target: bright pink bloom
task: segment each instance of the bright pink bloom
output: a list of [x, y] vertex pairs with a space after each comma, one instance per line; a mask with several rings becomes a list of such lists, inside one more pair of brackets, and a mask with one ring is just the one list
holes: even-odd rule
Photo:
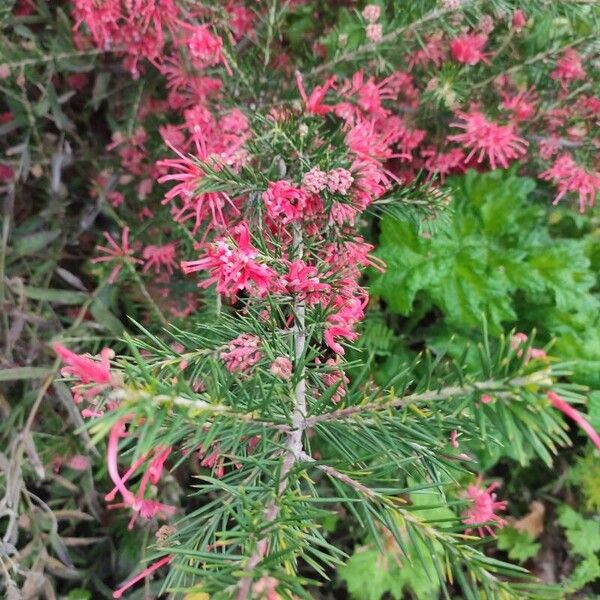
[[328, 294], [331, 289], [329, 285], [321, 282], [319, 278], [319, 274], [316, 268], [306, 264], [303, 260], [298, 260], [288, 264], [288, 272], [280, 278], [279, 284], [283, 292], [296, 297], [298, 299], [313, 304], [321, 301], [323, 294]]
[[94, 360], [90, 357], [83, 355], [77, 355], [63, 346], [59, 343], [53, 343], [53, 349], [67, 365], [60, 372], [65, 376], [75, 376], [84, 384], [92, 383], [101, 384], [105, 384], [110, 383], [111, 379], [109, 360], [114, 357], [114, 352], [108, 348], [104, 348], [100, 354], [100, 361]]
[[121, 205], [124, 201], [124, 197], [122, 193], [118, 191], [112, 191], [107, 194], [106, 198], [113, 208], [116, 208]]
[[268, 189], [263, 193], [262, 197], [269, 215], [274, 222], [286, 224], [301, 219], [304, 214], [308, 200], [308, 197], [305, 191], [296, 187], [287, 181], [282, 180], [275, 182], [269, 182]]
[[412, 69], [416, 66], [426, 66], [430, 61], [435, 67], [439, 67], [444, 62], [446, 54], [446, 50], [442, 40], [442, 34], [437, 33], [425, 40], [424, 47], [417, 50], [411, 55], [409, 62], [409, 69]]
[[290, 379], [293, 373], [293, 366], [291, 362], [288, 358], [284, 357], [278, 357], [272, 362], [270, 369], [271, 373], [277, 377], [286, 381]]
[[[516, 352], [519, 357], [523, 356], [523, 351], [522, 346], [525, 346], [528, 340], [528, 336], [522, 332], [518, 332], [511, 338], [511, 346]], [[546, 352], [541, 349], [532, 347], [528, 349], [526, 357], [526, 361], [534, 359], [545, 359], [547, 356]]]
[[494, 21], [492, 15], [482, 15], [479, 21], [478, 25], [478, 29], [485, 35], [489, 35], [493, 31], [494, 27]]
[[307, 96], [303, 83], [302, 77], [299, 71], [296, 71], [295, 77], [299, 92], [305, 105], [305, 109], [308, 114], [321, 115], [325, 114], [332, 110], [333, 106], [323, 104], [327, 91], [332, 88], [335, 81], [335, 77], [331, 77], [327, 79], [323, 86], [316, 86], [311, 93], [310, 96]]
[[[335, 385], [338, 386], [331, 399], [334, 404], [338, 404], [346, 395], [346, 389], [350, 382], [343, 370], [339, 368], [339, 360], [330, 358], [324, 364], [326, 369], [321, 376], [321, 380], [326, 387], [329, 388]], [[316, 359], [317, 364], [320, 364], [320, 360]]]
[[[348, 297], [340, 296], [334, 299], [334, 312], [328, 317], [324, 336], [324, 340], [328, 347], [337, 354], [341, 355], [345, 355], [345, 350], [338, 341], [339, 338], [344, 338], [349, 341], [353, 341], [358, 338], [358, 334], [353, 330], [354, 326], [364, 318], [364, 309], [368, 301], [368, 296], [363, 289], [362, 297], [354, 296]], [[348, 293], [349, 289], [344, 291]]]
[[188, 41], [188, 47], [193, 60], [196, 66], [200, 68], [204, 68], [215, 65], [221, 62], [225, 62], [222, 53], [223, 42], [220, 36], [213, 34], [206, 25], [195, 27], [191, 36]]
[[261, 296], [265, 294], [273, 283], [276, 274], [273, 270], [259, 262], [260, 255], [257, 249], [251, 244], [248, 226], [247, 222], [243, 222], [232, 229], [230, 238], [223, 237], [208, 245], [205, 257], [192, 261], [185, 261], [180, 264], [185, 274], [205, 270], [209, 271], [210, 277], [199, 285], [205, 288], [216, 282], [218, 293], [233, 297], [239, 291], [244, 290]]
[[579, 197], [579, 209], [582, 214], [585, 210], [586, 206], [594, 207], [596, 197], [600, 189], [600, 173], [596, 171], [589, 172], [575, 162], [569, 153], [564, 153], [556, 159], [553, 165], [548, 169], [539, 175], [540, 179], [552, 181], [558, 186], [558, 193], [553, 202], [555, 205], [568, 193], [577, 193]]
[[160, 246], [152, 245], [146, 246], [143, 251], [143, 257], [146, 261], [142, 271], [146, 272], [153, 267], [155, 273], [158, 273], [163, 266], [169, 274], [172, 274], [175, 268], [177, 268], [176, 253], [176, 242], [171, 242]]
[[575, 422], [588, 436], [599, 451], [600, 449], [600, 436], [582, 414], [565, 401], [557, 394], [555, 392], [549, 391], [547, 394], [548, 399], [552, 405]]
[[252, 10], [242, 5], [233, 6], [229, 5], [225, 7], [229, 16], [228, 21], [228, 25], [231, 29], [235, 38], [238, 39], [245, 35], [250, 37], [253, 31], [255, 16]]
[[227, 368], [231, 373], [240, 372], [246, 372], [261, 359], [260, 346], [260, 340], [257, 336], [249, 334], [242, 334], [230, 342], [227, 351], [220, 352], [220, 358], [224, 361]]
[[511, 22], [511, 26], [514, 31], [518, 33], [523, 29], [526, 24], [527, 20], [525, 15], [522, 9], [518, 9], [513, 12]]
[[68, 459], [66, 463], [68, 467], [74, 470], [79, 471], [83, 471], [87, 469], [90, 465], [90, 460], [88, 456], [77, 454], [72, 456]]
[[382, 25], [378, 23], [371, 23], [367, 25], [365, 32], [366, 32], [366, 36], [371, 42], [376, 43], [382, 42], [383, 34]]
[[[466, 525], [476, 526], [480, 536], [484, 537], [486, 531], [493, 536], [494, 532], [488, 523], [493, 522], [500, 528], [506, 524], [506, 520], [497, 515], [496, 511], [506, 509], [508, 503], [505, 501], [497, 501], [494, 490], [498, 488], [500, 484], [495, 482], [486, 488], [481, 487], [482, 478], [480, 476], [475, 484], [471, 484], [467, 487], [466, 496], [471, 504], [463, 514], [464, 517], [462, 522]], [[465, 533], [470, 534], [473, 528], [467, 528]]]
[[483, 114], [476, 110], [472, 110], [469, 114], [458, 110], [457, 114], [463, 122], [454, 122], [449, 125], [463, 129], [465, 133], [448, 136], [448, 140], [462, 143], [465, 148], [470, 150], [464, 162], [468, 162], [475, 157], [477, 162], [481, 163], [487, 157], [493, 170], [499, 165], [504, 168], [508, 168], [509, 160], [518, 158], [526, 154], [528, 142], [524, 139], [516, 135], [511, 125], [502, 126], [492, 121], [488, 121]]
[[459, 63], [473, 66], [477, 64], [481, 61], [488, 63], [487, 54], [482, 51], [488, 40], [487, 35], [483, 34], [467, 34], [451, 40], [450, 48], [452, 56]]
[[[158, 182], [163, 183], [170, 181], [179, 182], [166, 193], [163, 202], [165, 204], [179, 197], [183, 203], [182, 207], [174, 212], [174, 220], [181, 223], [193, 218], [194, 222], [193, 233], [195, 234], [205, 220], [209, 218], [210, 222], [208, 229], [213, 228], [224, 227], [226, 223], [223, 211], [224, 207], [228, 205], [233, 208], [234, 212], [238, 212], [227, 195], [221, 192], [211, 192], [201, 193], [197, 191], [204, 176], [204, 171], [199, 161], [184, 155], [173, 147], [170, 148], [178, 154], [179, 158], [158, 161], [157, 167], [169, 169], [175, 172], [159, 177]], [[200, 130], [195, 140], [200, 160], [206, 160], [210, 158], [204, 141], [204, 136]]]
[[343, 168], [337, 168], [328, 172], [327, 177], [327, 188], [332, 193], [338, 193], [345, 196], [349, 191], [354, 180], [351, 172]]
[[492, 398], [491, 396], [487, 394], [483, 394], [480, 398], [481, 402], [486, 405], [491, 403], [493, 399]]
[[511, 97], [506, 91], [502, 93], [503, 100], [500, 106], [505, 110], [510, 111], [515, 122], [527, 120], [531, 119], [536, 113], [536, 105], [537, 99], [533, 90], [524, 90]]
[[108, 247], [98, 245], [95, 249], [105, 254], [105, 256], [98, 257], [91, 259], [91, 263], [114, 262], [118, 263], [114, 267], [107, 281], [111, 284], [115, 282], [122, 268], [124, 263], [134, 264], [144, 262], [139, 259], [133, 257], [133, 250], [129, 245], [129, 228], [125, 227], [122, 231], [121, 238], [121, 246], [119, 246], [112, 236], [108, 232], [104, 232], [104, 238], [110, 243]]
[[379, 20], [381, 12], [381, 6], [374, 4], [369, 4], [362, 10], [362, 15], [367, 22], [373, 23]]
[[424, 166], [429, 172], [428, 179], [438, 175], [440, 180], [443, 183], [446, 177], [451, 174], [463, 172], [464, 168], [465, 154], [461, 149], [457, 148], [450, 149], [448, 152], [439, 152], [433, 148], [429, 148], [421, 151], [421, 156], [425, 159]]
[[0, 163], [0, 182], [4, 182], [12, 180], [14, 174], [14, 170], [10, 165], [6, 164]]
[[113, 593], [113, 598], [117, 599], [121, 598], [126, 591], [138, 582], [147, 577], [163, 566], [168, 564], [172, 561], [173, 557], [171, 554], [158, 560], [151, 565], [142, 570], [141, 572], [125, 583], [114, 592]]
[[458, 436], [458, 432], [455, 430], [453, 430], [450, 435], [450, 443], [452, 447], [456, 449], [459, 448]]
[[119, 439], [128, 436], [125, 425], [132, 417], [127, 415], [114, 424], [110, 432], [107, 450], [107, 465], [109, 474], [115, 486], [114, 490], [105, 496], [107, 500], [112, 500], [117, 492], [121, 495], [124, 502], [110, 506], [111, 508], [130, 507], [134, 512], [128, 526], [129, 530], [133, 528], [138, 515], [148, 519], [156, 516], [165, 517], [174, 514], [175, 507], [163, 504], [154, 500], [144, 498], [144, 494], [149, 481], [154, 484], [158, 482], [163, 465], [171, 450], [167, 449], [158, 449], [155, 456], [142, 477], [137, 495], [133, 494], [124, 484], [127, 480], [143, 462], [146, 457], [140, 457], [122, 478], [119, 472], [118, 461]]
[[303, 175], [302, 184], [303, 188], [308, 192], [312, 194], [318, 194], [327, 186], [327, 174], [316, 166]]
[[391, 135], [386, 136], [378, 135], [375, 129], [375, 122], [371, 121], [363, 120], [350, 129], [346, 137], [346, 143], [349, 149], [361, 159], [365, 161], [381, 162], [395, 157], [400, 158], [403, 156], [393, 154], [391, 147], [394, 141]]
[[586, 75], [585, 69], [583, 68], [581, 56], [573, 49], [569, 47], [558, 61], [555, 70], [550, 74], [551, 78], [556, 80], [565, 88], [571, 83], [575, 81], [585, 79]]

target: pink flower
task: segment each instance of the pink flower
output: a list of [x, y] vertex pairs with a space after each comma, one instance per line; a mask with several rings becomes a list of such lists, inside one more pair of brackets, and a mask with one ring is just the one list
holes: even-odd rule
[[[352, 328], [364, 318], [364, 312], [368, 299], [366, 291], [362, 290], [363, 296], [352, 296], [348, 297], [340, 296], [334, 299], [334, 312], [328, 317], [324, 337], [324, 341], [331, 350], [337, 354], [341, 355], [345, 355], [345, 350], [338, 341], [339, 338], [344, 338], [350, 341], [354, 341], [358, 338], [358, 334]], [[344, 291], [349, 294], [349, 289]]]
[[545, 180], [552, 181], [558, 186], [558, 193], [554, 200], [553, 204], [557, 204], [567, 193], [577, 193], [579, 197], [579, 209], [582, 214], [585, 210], [586, 206], [594, 207], [596, 197], [600, 189], [600, 173], [596, 171], [589, 172], [575, 162], [569, 153], [562, 153], [555, 161], [551, 167], [539, 175], [539, 178]]
[[[498, 488], [500, 484], [496, 482], [485, 488], [481, 487], [482, 480], [481, 475], [475, 484], [467, 486], [466, 495], [471, 504], [463, 514], [464, 517], [462, 522], [466, 525], [471, 525], [476, 527], [481, 537], [485, 535], [484, 530], [493, 536], [494, 533], [490, 526], [485, 523], [495, 522], [497, 526], [501, 528], [506, 524], [505, 520], [496, 514], [496, 511], [506, 509], [508, 503], [505, 501], [497, 501], [494, 490]], [[470, 534], [473, 528], [467, 528], [464, 533]]]
[[163, 566], [168, 564], [172, 561], [173, 557], [171, 554], [156, 561], [151, 565], [144, 569], [138, 574], [119, 587], [113, 594], [113, 598], [117, 599], [121, 598], [126, 591], [138, 582], [147, 577]]
[[513, 12], [511, 22], [511, 26], [514, 31], [518, 33], [525, 27], [527, 20], [525, 15], [522, 9], [518, 9]]
[[317, 167], [315, 167], [303, 175], [302, 184], [303, 188], [308, 192], [312, 194], [318, 194], [327, 186], [327, 174]]
[[[522, 332], [518, 332], [511, 338], [511, 346], [516, 352], [519, 357], [523, 356], [523, 351], [522, 346], [525, 346], [528, 340], [528, 336]], [[528, 349], [526, 357], [526, 361], [533, 359], [545, 359], [547, 356], [546, 352], [541, 349], [532, 347]]]
[[560, 151], [560, 139], [555, 136], [551, 136], [543, 139], [539, 143], [539, 152], [540, 158], [545, 160], [549, 160]]
[[219, 356], [225, 363], [227, 369], [232, 373], [239, 372], [246, 372], [262, 358], [259, 348], [260, 344], [260, 340], [257, 336], [249, 334], [242, 334], [229, 343], [228, 351], [222, 351]]
[[53, 343], [53, 349], [67, 365], [60, 372], [65, 376], [75, 376], [84, 384], [92, 383], [101, 384], [105, 384], [110, 383], [111, 379], [109, 360], [114, 357], [114, 352], [108, 348], [104, 348], [100, 354], [100, 361], [94, 360], [90, 357], [83, 355], [77, 355], [63, 346], [59, 343]]
[[319, 274], [316, 268], [308, 265], [303, 260], [298, 260], [288, 264], [288, 272], [280, 278], [279, 283], [282, 291], [308, 303], [313, 304], [321, 301], [322, 295], [330, 292], [330, 285], [321, 283], [318, 276]]
[[459, 63], [473, 66], [477, 64], [481, 61], [488, 63], [487, 56], [489, 55], [483, 52], [488, 39], [486, 34], [467, 34], [451, 40], [450, 48], [452, 56]]
[[241, 5], [232, 6], [228, 4], [225, 8], [229, 15], [228, 24], [233, 33], [234, 37], [238, 39], [245, 35], [252, 35], [255, 17], [255, 15], [252, 10]]
[[442, 40], [442, 34], [437, 33], [426, 39], [425, 40], [424, 46], [413, 53], [409, 60], [409, 69], [412, 69], [416, 66], [426, 66], [430, 61], [436, 68], [442, 65], [446, 55], [446, 50]]
[[107, 280], [111, 284], [115, 282], [124, 264], [128, 263], [132, 265], [137, 263], [141, 263], [141, 260], [133, 257], [133, 251], [129, 245], [129, 228], [125, 227], [122, 231], [121, 238], [121, 246], [119, 246], [112, 236], [108, 232], [104, 232], [104, 238], [109, 242], [109, 247], [97, 245], [96, 249], [106, 255], [91, 259], [91, 263], [112, 262], [117, 262]]
[[242, 111], [236, 108], [234, 108], [219, 121], [220, 128], [226, 133], [230, 133], [236, 135], [244, 135], [249, 129], [249, 124], [248, 119]]
[[483, 15], [479, 21], [478, 27], [481, 32], [485, 35], [489, 35], [493, 31], [494, 27], [494, 21], [492, 15]]
[[325, 114], [332, 110], [334, 106], [324, 105], [323, 102], [328, 90], [332, 87], [335, 81], [335, 77], [331, 77], [321, 86], [316, 86], [311, 93], [310, 96], [307, 96], [303, 83], [302, 77], [299, 71], [296, 71], [295, 77], [299, 92], [305, 105], [305, 109], [308, 114], [321, 115]]
[[589, 422], [585, 419], [583, 415], [566, 402], [557, 394], [555, 392], [549, 391], [547, 394], [548, 399], [552, 405], [575, 422], [588, 436], [599, 451], [600, 449], [600, 437]]
[[83, 471], [87, 469], [90, 465], [90, 461], [89, 457], [80, 454], [76, 454], [69, 458], [66, 463], [68, 467], [74, 470], [79, 471]]
[[375, 4], [369, 4], [363, 9], [362, 14], [365, 20], [371, 23], [378, 21], [380, 17], [381, 9], [379, 5]]
[[502, 93], [503, 100], [501, 106], [503, 109], [511, 112], [514, 121], [530, 120], [536, 114], [536, 97], [533, 90], [524, 90], [511, 97], [506, 91]]
[[126, 423], [132, 419], [131, 415], [122, 418], [115, 423], [111, 429], [107, 449], [107, 464], [109, 475], [116, 487], [104, 497], [111, 502], [117, 493], [121, 495], [123, 502], [111, 505], [111, 508], [130, 507], [134, 512], [128, 526], [129, 530], [133, 528], [138, 515], [148, 519], [156, 516], [165, 517], [174, 514], [175, 507], [163, 504], [154, 500], [143, 498], [149, 481], [154, 484], [158, 483], [165, 460], [171, 452], [171, 448], [160, 448], [155, 451], [155, 456], [144, 473], [140, 482], [137, 495], [132, 492], [126, 487], [125, 483], [145, 461], [146, 456], [140, 457], [122, 477], [119, 472], [118, 460], [119, 440], [128, 436], [126, 429]]
[[276, 222], [287, 224], [302, 218], [308, 201], [308, 197], [305, 191], [292, 185], [289, 181], [282, 180], [275, 182], [270, 182], [267, 190], [263, 193], [262, 197], [267, 209], [267, 213]]
[[487, 394], [483, 394], [480, 398], [481, 402], [486, 405], [491, 403], [493, 400], [491, 396]]
[[288, 358], [284, 357], [278, 357], [272, 362], [270, 369], [271, 373], [277, 377], [286, 381], [290, 379], [293, 373], [293, 366], [291, 362]]
[[366, 28], [366, 35], [369, 40], [374, 43], [380, 43], [383, 37], [382, 30], [382, 25], [378, 23], [369, 23]]
[[429, 172], [428, 179], [437, 175], [442, 183], [445, 181], [446, 176], [455, 173], [464, 171], [464, 166], [465, 154], [460, 148], [454, 148], [445, 153], [437, 151], [433, 148], [421, 150], [421, 156], [425, 159], [424, 166]]
[[226, 63], [222, 54], [223, 41], [220, 36], [213, 34], [206, 25], [195, 27], [191, 36], [188, 41], [188, 47], [195, 64], [200, 68], [204, 68], [215, 65], [221, 62]]
[[451, 446], [455, 449], [459, 448], [458, 435], [457, 431], [453, 430], [450, 435], [450, 442]]
[[[321, 374], [321, 380], [326, 387], [329, 388], [336, 385], [338, 386], [331, 399], [334, 404], [338, 404], [346, 395], [346, 388], [350, 382], [343, 370], [338, 367], [339, 363], [337, 359], [329, 358], [324, 364], [327, 369]], [[316, 359], [317, 364], [320, 364], [320, 360]]]
[[[213, 192], [199, 193], [198, 189], [204, 176], [204, 172], [200, 161], [207, 161], [215, 157], [209, 153], [206, 141], [206, 137], [200, 125], [193, 125], [194, 131], [194, 141], [198, 155], [198, 160], [183, 154], [172, 146], [169, 146], [180, 158], [157, 161], [157, 166], [161, 169], [167, 169], [175, 171], [157, 178], [159, 183], [174, 181], [179, 182], [165, 194], [163, 204], [168, 203], [178, 197], [182, 200], [184, 206], [174, 211], [174, 221], [179, 222], [184, 222], [192, 218], [196, 219], [192, 233], [196, 233], [203, 221], [210, 218], [210, 224], [207, 230], [213, 228], [224, 227], [226, 223], [223, 209], [228, 205], [237, 215], [238, 211], [224, 192]], [[221, 153], [220, 160], [228, 156], [228, 150]]]
[[351, 174], [347, 169], [341, 168], [337, 168], [328, 172], [327, 177], [327, 187], [331, 193], [338, 193], [342, 195], [346, 195], [350, 189], [354, 180]]
[[586, 73], [583, 67], [581, 56], [573, 49], [569, 48], [564, 53], [562, 57], [557, 62], [556, 68], [550, 75], [552, 79], [559, 81], [562, 87], [567, 87], [571, 82], [587, 78], [586, 77]]
[[194, 272], [208, 270], [210, 275], [209, 279], [201, 283], [200, 287], [206, 288], [216, 282], [217, 291], [222, 294], [233, 297], [242, 290], [262, 296], [268, 291], [275, 278], [275, 271], [257, 261], [260, 257], [258, 250], [251, 245], [248, 225], [245, 221], [231, 230], [231, 238], [220, 238], [208, 246], [206, 254], [203, 258], [193, 261], [185, 261], [181, 263], [184, 273], [188, 274]]
[[14, 174], [14, 170], [10, 165], [6, 164], [0, 163], [0, 182], [6, 182], [12, 180]]
[[144, 248], [143, 257], [146, 261], [142, 271], [146, 272], [153, 267], [155, 273], [158, 273], [163, 266], [169, 274], [172, 274], [174, 269], [177, 267], [176, 254], [176, 242], [171, 242], [161, 246], [149, 245]]
[[487, 120], [483, 114], [476, 110], [472, 110], [469, 114], [459, 110], [457, 114], [463, 122], [450, 123], [451, 126], [463, 129], [465, 133], [449, 136], [447, 140], [461, 142], [465, 148], [471, 150], [464, 161], [467, 162], [476, 156], [476, 162], [481, 163], [487, 157], [493, 170], [499, 165], [504, 168], [508, 167], [509, 160], [518, 158], [526, 153], [528, 142], [514, 133], [513, 127], [509, 125], [503, 126]]

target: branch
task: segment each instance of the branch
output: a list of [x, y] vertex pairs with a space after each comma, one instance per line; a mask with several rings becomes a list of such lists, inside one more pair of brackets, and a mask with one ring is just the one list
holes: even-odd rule
[[314, 464], [315, 468], [316, 468], [327, 474], [327, 475], [340, 481], [372, 500], [380, 500], [381, 498], [378, 493], [347, 475], [339, 471], [328, 465], [319, 463], [312, 457], [303, 451], [298, 455], [298, 460], [305, 462]]
[[[450, 12], [455, 12], [455, 9], [434, 9], [419, 19], [409, 24], [396, 29], [382, 36], [381, 40], [377, 42], [370, 42], [362, 45], [357, 49], [343, 53], [336, 58], [313, 69], [306, 74], [306, 76], [314, 76], [330, 69], [341, 62], [353, 60], [357, 57], [370, 52], [376, 51], [381, 44], [388, 42], [393, 41], [405, 32], [410, 31], [430, 21], [435, 20], [444, 15]], [[464, 2], [461, 6], [461, 8], [465, 6], [468, 2]]]
[[510, 387], [521, 387], [534, 382], [534, 376], [513, 378], [507, 382], [501, 382], [493, 380], [478, 382], [462, 386], [453, 386], [434, 391], [429, 391], [384, 401], [377, 401], [365, 404], [353, 406], [307, 418], [306, 426], [311, 427], [319, 423], [345, 420], [357, 415], [401, 408], [417, 403], [448, 399], [457, 396], [465, 395], [475, 392], [500, 391], [500, 395], [511, 395], [505, 388]]
[[[267, 525], [277, 519], [280, 510], [277, 500], [282, 497], [287, 488], [289, 480], [288, 476], [295, 464], [304, 455], [302, 438], [307, 425], [306, 414], [307, 410], [305, 369], [303, 364], [306, 347], [305, 314], [305, 308], [304, 301], [296, 300], [294, 307], [294, 328], [295, 358], [296, 368], [301, 364], [300, 377], [294, 391], [294, 405], [292, 413], [292, 427], [287, 436], [286, 450], [280, 473], [277, 497], [270, 502], [265, 511], [265, 521]], [[249, 597], [253, 579], [251, 574], [268, 552], [268, 535], [265, 535], [258, 543], [255, 551], [249, 559], [245, 569], [248, 575], [241, 579], [236, 600], [245, 600]], [[296, 222], [293, 226], [293, 253], [301, 258], [304, 250], [301, 227]]]

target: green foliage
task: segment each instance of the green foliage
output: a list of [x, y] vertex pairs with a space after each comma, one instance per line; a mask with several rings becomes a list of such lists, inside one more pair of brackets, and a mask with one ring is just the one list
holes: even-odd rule
[[503, 326], [520, 321], [527, 308], [541, 305], [555, 318], [573, 313], [591, 315], [599, 303], [588, 294], [595, 282], [584, 241], [552, 238], [546, 224], [544, 211], [531, 202], [530, 195], [535, 186], [533, 181], [510, 172], [497, 171], [481, 175], [471, 170], [464, 177], [451, 181], [454, 191], [453, 215], [450, 224], [432, 236], [422, 234], [412, 224], [386, 217], [382, 219], [379, 255], [388, 265], [386, 273], [372, 276], [372, 290], [385, 300], [390, 309], [403, 315], [435, 307], [441, 310], [448, 325], [460, 329], [476, 326], [480, 322], [482, 313], [487, 315], [492, 330], [499, 331]]
[[574, 553], [584, 557], [592, 555], [600, 551], [600, 521], [584, 518], [580, 513], [565, 505], [560, 508], [558, 522], [565, 530], [566, 536], [571, 548]]
[[[600, 463], [593, 449], [582, 457], [578, 458], [569, 475], [569, 479], [575, 489], [582, 491], [584, 502], [583, 506], [588, 510], [597, 512], [600, 511]], [[596, 430], [598, 430], [597, 417], [597, 407], [594, 406], [598, 401], [598, 392], [590, 394], [590, 409], [591, 422], [595, 423]]]
[[565, 529], [565, 534], [572, 553], [581, 558], [565, 585], [568, 590], [575, 591], [596, 580], [600, 577], [600, 522], [596, 519], [587, 519], [568, 505], [564, 505], [560, 507], [558, 523]]
[[497, 545], [499, 549], [507, 552], [510, 559], [523, 563], [537, 554], [540, 548], [540, 543], [535, 542], [531, 536], [526, 532], [522, 532], [513, 527], [508, 526], [499, 530], [497, 534]]
[[[410, 545], [407, 553], [403, 553], [393, 539], [389, 539], [384, 545], [383, 550], [372, 544], [368, 546], [357, 548], [346, 564], [338, 570], [338, 574], [347, 586], [352, 598], [359, 600], [378, 600], [388, 594], [397, 600], [403, 598], [405, 592], [410, 592], [420, 599], [426, 600], [438, 597], [440, 585], [435, 573], [435, 564], [430, 550], [419, 539]], [[443, 526], [447, 526], [455, 520], [456, 516], [447, 506], [442, 495], [438, 490], [430, 488], [412, 492], [410, 496], [411, 506], [422, 516]], [[432, 549], [435, 553], [443, 552], [443, 548], [436, 542]]]

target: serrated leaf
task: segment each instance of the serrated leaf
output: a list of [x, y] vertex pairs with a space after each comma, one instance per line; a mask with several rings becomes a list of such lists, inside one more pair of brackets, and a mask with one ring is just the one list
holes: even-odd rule
[[531, 536], [525, 532], [521, 532], [512, 527], [505, 527], [497, 531], [497, 544], [499, 549], [507, 551], [509, 558], [516, 561], [523, 562], [531, 558], [537, 554], [541, 546], [540, 544], [535, 542]]

